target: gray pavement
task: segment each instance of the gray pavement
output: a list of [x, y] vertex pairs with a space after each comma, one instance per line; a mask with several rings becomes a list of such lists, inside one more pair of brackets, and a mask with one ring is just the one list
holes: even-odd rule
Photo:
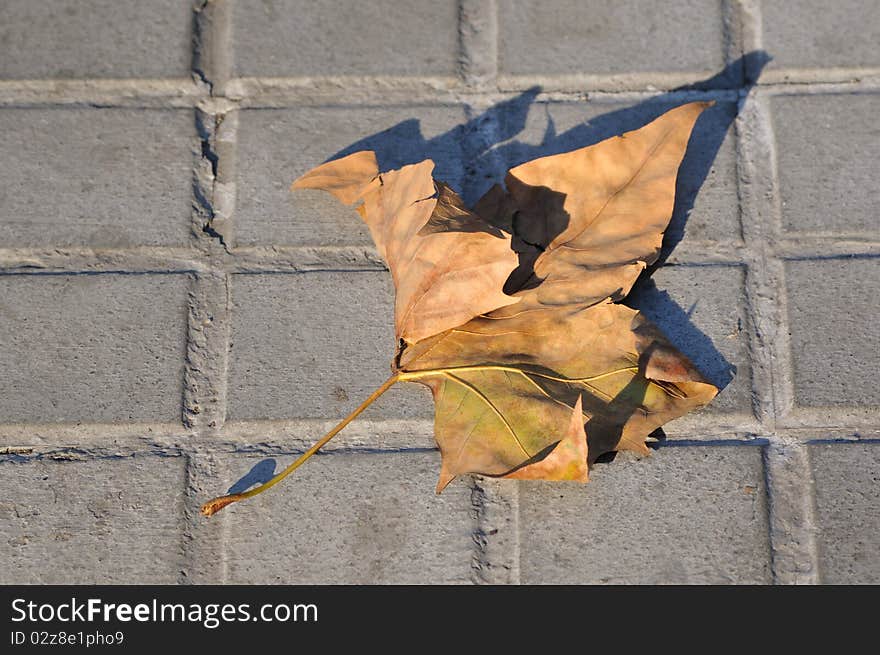
[[[874, 0], [759, 0], [581, 1], [469, 0], [5, 0], [0, 6], [0, 556], [4, 583], [880, 583], [880, 393], [873, 376], [880, 366], [880, 227], [877, 153], [880, 149], [880, 10]], [[645, 123], [666, 109], [696, 98], [717, 101], [699, 121], [680, 175], [676, 209], [658, 270], [638, 283], [628, 303], [644, 311], [723, 391], [710, 407], [666, 425], [666, 439], [647, 459], [624, 455], [594, 466], [589, 485], [464, 478], [434, 496], [439, 457], [433, 443], [431, 394], [418, 384], [395, 387], [282, 486], [207, 520], [197, 510], [209, 497], [259, 481], [287, 464], [385, 380], [393, 351], [392, 282], [357, 215], [317, 192], [288, 193], [293, 178], [332, 156], [372, 147], [384, 169], [433, 157], [437, 174], [473, 201], [511, 166], [536, 157], [581, 147]]]

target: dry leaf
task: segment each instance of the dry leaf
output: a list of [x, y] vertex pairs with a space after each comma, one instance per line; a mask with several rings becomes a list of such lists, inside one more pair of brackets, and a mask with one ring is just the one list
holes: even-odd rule
[[441, 485], [464, 473], [504, 475], [541, 453], [564, 434], [573, 408], [581, 400], [591, 461], [611, 450], [632, 450], [646, 454], [645, 438], [662, 424], [710, 401], [718, 391], [640, 313], [622, 305], [605, 302], [582, 309], [559, 307], [534, 309], [506, 318], [482, 317], [405, 349], [399, 361], [403, 378], [426, 383], [433, 391], [436, 405], [435, 436], [443, 456]]
[[[443, 459], [438, 490], [461, 473], [586, 480], [586, 468], [571, 465], [578, 433], [571, 425], [574, 411], [584, 437], [583, 463], [611, 450], [626, 449], [646, 454], [645, 437], [662, 424], [708, 402], [718, 392], [641, 314], [612, 302], [626, 296], [641, 271], [656, 259], [673, 209], [677, 172], [695, 121], [708, 103], [692, 103], [673, 109], [642, 128], [575, 151], [530, 161], [509, 171], [504, 189], [497, 185], [469, 212], [450, 188], [430, 178], [433, 163], [428, 161], [379, 175], [373, 153], [361, 152], [321, 166], [299, 179], [293, 187], [324, 188], [349, 204], [360, 201], [358, 209], [390, 267], [397, 291], [397, 334], [408, 342], [395, 360], [399, 379], [421, 382], [432, 388], [436, 404], [435, 434]], [[519, 265], [514, 272], [511, 247], [518, 252]], [[501, 293], [504, 284], [521, 302]]]
[[639, 129], [575, 151], [534, 160], [510, 170], [506, 178], [507, 192], [496, 185], [477, 204], [475, 210], [489, 222], [511, 233], [522, 264], [506, 290], [520, 293], [524, 300], [511, 311], [539, 305], [592, 304], [608, 299], [619, 300], [630, 291], [639, 274], [659, 256], [663, 233], [669, 222], [674, 207], [676, 175], [692, 129], [701, 112], [712, 103], [696, 102], [677, 107]]
[[207, 515], [231, 501], [253, 496], [290, 473], [398, 380], [419, 382], [431, 387], [435, 402], [435, 436], [443, 457], [438, 492], [458, 475], [473, 473], [510, 478], [587, 481], [589, 463], [610, 450], [629, 450], [648, 454], [644, 439], [662, 424], [710, 401], [718, 392], [664, 336], [637, 311], [614, 303], [628, 294], [640, 272], [657, 259], [674, 204], [676, 175], [696, 119], [710, 103], [691, 103], [673, 109], [642, 128], [575, 151], [530, 161], [509, 171], [505, 188], [495, 186], [469, 211], [451, 188], [432, 179], [433, 162], [429, 160], [380, 174], [373, 152], [360, 152], [320, 166], [298, 179], [292, 188], [324, 189], [358, 210], [390, 270], [396, 288], [395, 323], [400, 345], [390, 379], [296, 462], [261, 487], [236, 496], [216, 499], [203, 507]]
[[522, 300], [405, 349], [398, 359], [403, 378], [419, 381], [432, 388], [436, 404], [435, 435], [443, 457], [440, 488], [462, 473], [504, 475], [544, 452], [564, 433], [568, 415], [582, 397], [591, 462], [604, 452], [627, 449], [646, 454], [645, 438], [662, 424], [710, 401], [718, 391], [637, 311], [612, 303], [627, 294], [641, 271], [656, 259], [673, 209], [676, 176], [694, 123], [708, 103], [693, 103], [671, 110], [643, 128], [576, 151], [530, 161], [508, 172], [507, 191], [495, 186], [475, 207], [488, 221], [511, 232], [522, 263], [507, 283]]
[[465, 322], [475, 316], [519, 301], [503, 293], [503, 283], [517, 264], [517, 257], [510, 247], [510, 237], [465, 208], [459, 197], [447, 186], [432, 179], [433, 162], [428, 160], [379, 175], [374, 153], [365, 150], [320, 166], [296, 180], [291, 188], [316, 188], [328, 191], [347, 204], [362, 203], [356, 208], [369, 228], [378, 250], [389, 266], [396, 289], [395, 320], [397, 337], [412, 343]]

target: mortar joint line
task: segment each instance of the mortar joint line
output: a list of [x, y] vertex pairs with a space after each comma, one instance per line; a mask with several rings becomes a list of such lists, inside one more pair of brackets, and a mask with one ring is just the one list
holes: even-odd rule
[[[782, 261], [778, 253], [782, 239], [776, 142], [766, 97], [759, 85], [748, 94], [742, 93], [737, 122], [737, 185], [745, 249], [751, 255], [747, 278], [746, 299], [751, 321], [749, 355], [753, 365], [753, 392], [759, 401], [758, 418], [766, 431], [768, 444], [762, 447], [767, 499], [771, 568], [775, 583], [818, 582], [818, 565], [815, 515], [809, 508], [816, 500], [810, 479], [807, 445], [779, 434], [779, 421], [789, 410], [785, 379], [791, 379], [792, 369], [785, 350], [784, 336], [790, 319], [784, 309], [786, 294]], [[761, 7], [753, 0], [730, 0], [736, 5], [744, 50], [762, 50]], [[743, 70], [746, 81], [754, 71]]]

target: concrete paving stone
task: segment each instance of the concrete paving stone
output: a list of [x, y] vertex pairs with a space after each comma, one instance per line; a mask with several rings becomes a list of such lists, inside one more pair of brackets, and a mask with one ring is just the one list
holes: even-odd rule
[[[387, 379], [396, 349], [393, 325], [393, 284], [387, 271], [370, 272], [320, 272], [268, 275], [244, 274], [233, 276], [233, 313], [228, 398], [229, 419], [343, 418]], [[365, 418], [429, 418], [433, 416], [433, 402], [428, 388], [414, 383], [398, 383], [363, 414]]]
[[880, 204], [880, 188], [876, 183], [876, 157], [880, 134], [876, 119], [880, 109], [880, 95], [864, 94], [783, 95], [772, 99], [773, 124], [777, 143], [777, 158], [784, 230], [791, 232], [875, 238], [880, 237], [880, 223], [876, 209]]
[[748, 352], [748, 339], [744, 293], [744, 271], [738, 266], [666, 266], [659, 269], [649, 278], [641, 277], [625, 303], [641, 311], [660, 328], [673, 344], [689, 357], [708, 380], [722, 389], [710, 405], [699, 411], [711, 413], [726, 412], [747, 413], [751, 412], [751, 368]]
[[171, 274], [20, 274], [0, 276], [0, 368], [0, 423], [88, 422], [180, 421], [187, 318], [186, 308], [188, 276]]
[[825, 584], [880, 584], [880, 559], [876, 556], [880, 549], [880, 513], [876, 510], [880, 504], [880, 443], [853, 443], [811, 445], [810, 454], [816, 494], [817, 539], [819, 546], [820, 580]]
[[0, 584], [174, 584], [184, 566], [182, 529], [185, 482], [185, 464], [183, 458], [150, 456], [118, 457], [85, 461], [17, 460], [12, 456], [1, 456], [0, 464], [0, 557], [4, 564], [0, 569]]
[[[399, 452], [395, 453], [335, 453], [315, 456], [279, 487], [263, 495], [225, 510], [228, 535], [226, 559], [229, 583], [268, 584], [376, 584], [469, 583], [473, 550], [470, 486], [463, 482], [454, 483], [439, 496], [434, 493], [440, 462], [439, 452]], [[263, 461], [253, 456], [227, 456], [217, 460], [221, 486], [234, 484]], [[277, 462], [278, 469], [288, 464], [288, 458]]]
[[613, 74], [639, 72], [717, 71], [724, 67], [724, 41], [721, 2], [717, 0], [677, 0], [664, 4], [662, 12], [645, 0], [624, 0], [611, 3], [600, 0], [561, 0], [550, 5], [532, 0], [498, 0], [499, 48], [499, 71], [510, 74]]
[[4, 247], [23, 247], [80, 245], [100, 248], [151, 245], [186, 245], [190, 233], [193, 155], [197, 143], [193, 113], [189, 110], [90, 108], [0, 108], [0, 167], [4, 181], [0, 197], [0, 223]]
[[760, 448], [746, 446], [664, 447], [643, 459], [620, 456], [612, 463], [594, 466], [589, 484], [534, 482], [519, 482], [521, 577], [522, 583], [561, 584], [763, 584], [771, 581], [766, 493]]
[[880, 310], [876, 298], [876, 291], [880, 282], [880, 259], [876, 258], [834, 259], [790, 261], [786, 263], [786, 284], [788, 292], [788, 316], [796, 404], [803, 406], [880, 406], [880, 392], [876, 383], [876, 372], [880, 366]]
[[347, 208], [330, 195], [316, 190], [289, 191], [292, 181], [322, 162], [361, 150], [374, 150], [382, 172], [429, 158], [435, 162], [434, 176], [459, 189], [462, 181], [462, 140], [460, 136], [465, 116], [462, 106], [454, 106], [364, 107], [310, 107], [275, 110], [247, 110], [242, 112], [239, 131], [236, 224], [236, 242], [240, 245], [268, 244], [289, 245], [359, 245], [372, 243], [368, 230], [354, 210]]
[[[480, 197], [494, 182], [501, 181], [508, 169], [536, 158], [581, 148], [641, 127], [681, 103], [653, 99], [637, 104], [590, 102], [530, 103], [530, 95], [526, 93], [503, 107], [503, 111], [496, 110], [498, 133], [508, 140], [482, 155], [487, 165], [477, 165], [476, 169], [486, 169], [488, 174], [476, 182], [475, 196]], [[664, 240], [665, 248], [670, 249], [683, 240], [714, 241], [740, 241], [741, 235], [737, 186], [736, 145], [733, 124], [737, 109], [733, 103], [718, 103], [705, 111], [696, 124], [678, 175], [675, 210]]]
[[876, 47], [880, 39], [880, 20], [878, 20], [876, 0], [838, 0], [832, 3], [821, 0], [800, 0], [795, 4], [785, 0], [761, 0], [761, 10], [763, 33], [763, 45], [772, 57], [771, 68], [851, 67], [880, 65], [880, 50]]
[[453, 0], [414, 0], [404, 3], [394, 0], [264, 0], [260, 2], [234, 2], [233, 30], [234, 72], [240, 76], [389, 75], [455, 75], [458, 56], [457, 2]]
[[192, 55], [192, 3], [183, 0], [5, 0], [0, 5], [0, 79], [75, 78], [178, 78], [190, 76]]

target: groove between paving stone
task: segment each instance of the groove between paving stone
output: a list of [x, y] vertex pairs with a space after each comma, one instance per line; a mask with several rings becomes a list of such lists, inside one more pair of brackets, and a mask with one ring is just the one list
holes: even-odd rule
[[820, 583], [818, 547], [816, 538], [815, 493], [809, 461], [807, 445], [788, 439], [776, 437], [763, 451], [766, 483], [768, 490], [768, 504], [773, 578], [776, 584], [816, 584]]
[[[723, 47], [725, 64], [729, 65], [744, 56], [748, 51], [744, 49], [744, 38], [741, 0], [721, 0], [722, 36]], [[745, 70], [740, 70], [740, 77], [744, 82], [745, 76]]]
[[231, 327], [229, 285], [228, 275], [220, 272], [195, 275], [188, 297], [188, 329], [183, 390], [182, 421], [185, 426], [199, 432], [215, 433], [222, 428], [226, 414], [228, 357]]
[[[101, 273], [165, 273], [169, 272], [284, 273], [330, 271], [368, 271], [387, 270], [387, 266], [373, 245], [329, 246], [267, 246], [240, 247], [208, 257], [198, 249], [153, 247], [140, 247], [124, 249], [93, 249], [86, 247], [0, 248], [0, 274]], [[880, 242], [867, 237], [860, 239], [855, 235], [813, 235], [795, 236], [780, 237], [775, 243], [775, 257], [784, 260], [812, 260], [842, 258], [880, 257]], [[663, 265], [670, 266], [731, 265], [751, 264], [754, 254], [741, 243], [693, 240], [679, 243]]]
[[497, 4], [495, 0], [459, 0], [459, 24], [458, 28], [460, 44], [459, 63], [459, 75], [464, 85], [483, 87], [492, 85], [495, 81], [498, 71], [498, 35]]
[[[0, 454], [28, 455], [75, 450], [104, 453], [162, 451], [215, 452], [248, 451], [266, 453], [303, 452], [336, 422], [317, 419], [298, 419], [285, 421], [230, 422], [216, 432], [188, 430], [180, 426], [161, 431], [152, 426], [86, 424], [26, 425], [0, 426]], [[682, 447], [727, 444], [748, 446], [778, 438], [805, 443], [870, 441], [880, 439], [880, 427], [876, 421], [860, 425], [844, 425], [831, 419], [826, 426], [779, 426], [775, 433], [763, 432], [756, 423], [718, 426], [704, 425], [683, 426], [670, 422], [666, 440], [657, 447]], [[433, 422], [429, 420], [384, 419], [378, 420], [362, 419], [360, 423], [353, 423], [321, 450], [395, 452], [403, 450], [436, 450], [433, 434]]]
[[474, 545], [474, 555], [472, 561], [472, 583], [477, 584], [520, 584], [519, 484], [515, 481], [504, 481], [481, 476], [469, 476], [475, 524], [473, 537]]
[[776, 220], [765, 200], [775, 192], [776, 186], [771, 178], [774, 170], [767, 163], [772, 155], [769, 143], [769, 129], [760, 106], [762, 101], [758, 92], [753, 91], [743, 101], [736, 121], [737, 147], [738, 195], [743, 236], [750, 259], [746, 274], [746, 299], [749, 315], [749, 353], [752, 364], [753, 407], [757, 417], [771, 432], [775, 427], [776, 409], [773, 335], [781, 328], [777, 315], [780, 289], [775, 278], [776, 272], [768, 262], [772, 257], [767, 248], [779, 232], [772, 227]]
[[188, 453], [186, 459], [186, 492], [184, 496], [184, 559], [186, 567], [179, 577], [179, 582], [183, 584], [225, 584], [228, 578], [227, 552], [228, 532], [228, 524], [223, 515], [207, 521], [200, 513], [200, 506], [207, 499], [217, 494], [216, 484], [217, 480], [213, 457], [197, 453]]
[[[165, 107], [195, 107], [211, 99], [224, 100], [232, 106], [244, 108], [270, 107], [277, 108], [319, 105], [374, 106], [465, 103], [479, 96], [506, 99], [537, 86], [542, 89], [535, 101], [579, 101], [606, 98], [621, 100], [662, 94], [670, 99], [704, 97], [728, 98], [738, 92], [740, 87], [695, 91], [674, 91], [678, 87], [693, 83], [711, 75], [716, 71], [706, 71], [696, 74], [659, 74], [641, 73], [630, 76], [593, 76], [589, 75], [500, 77], [497, 86], [475, 88], [453, 78], [379, 77], [235, 78], [226, 83], [227, 93], [211, 95], [206, 85], [189, 80], [103, 79], [61, 80], [0, 80], [0, 107], [63, 105], [146, 108]], [[855, 69], [844, 74], [834, 69], [818, 69], [807, 73], [776, 70], [763, 73], [756, 87], [769, 95], [880, 92], [880, 69]], [[790, 78], [785, 82], [767, 82], [786, 75]]]
[[[292, 437], [277, 439], [235, 439], [227, 435], [216, 439], [195, 438], [139, 440], [110, 443], [106, 442], [80, 443], [67, 445], [55, 443], [0, 446], [0, 459], [17, 462], [38, 461], [74, 462], [95, 459], [123, 459], [142, 456], [171, 457], [234, 454], [246, 456], [298, 456], [314, 443], [311, 439]], [[661, 449], [674, 448], [732, 447], [737, 448], [807, 446], [835, 444], [880, 444], [880, 429], [854, 435], [840, 428], [820, 433], [813, 429], [786, 430], [777, 435], [712, 435], [668, 440], [657, 446]], [[394, 444], [389, 441], [372, 442], [349, 438], [330, 444], [320, 452], [327, 454], [382, 455], [392, 453], [412, 453], [439, 452], [430, 431], [421, 436], [421, 443], [413, 442]]]
[[[773, 130], [769, 110], [769, 96], [790, 90], [765, 85], [772, 77], [762, 73], [761, 82], [742, 98], [735, 123], [737, 134], [737, 182], [743, 238], [750, 257], [746, 278], [746, 299], [749, 316], [749, 357], [752, 367], [752, 384], [755, 413], [769, 442], [761, 449], [767, 492], [769, 537], [772, 575], [775, 584], [809, 584], [819, 582], [815, 515], [810, 509], [815, 501], [805, 444], [792, 435], [782, 435], [781, 421], [791, 404], [791, 365], [787, 355], [787, 300], [781, 252], [794, 250], [815, 251], [817, 243], [800, 244], [783, 234], [779, 198], [779, 183]], [[739, 7], [744, 51], [763, 51], [760, 3], [756, 0], [737, 0]], [[841, 81], [832, 75], [827, 81]]]

